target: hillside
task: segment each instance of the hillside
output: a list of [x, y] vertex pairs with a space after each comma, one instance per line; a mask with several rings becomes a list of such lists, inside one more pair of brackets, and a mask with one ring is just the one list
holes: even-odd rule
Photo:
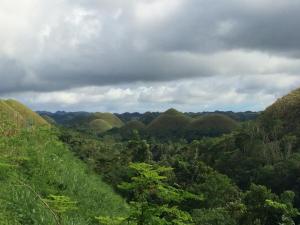
[[[7, 136], [0, 135], [0, 225], [42, 225], [57, 224], [58, 219], [62, 225], [87, 225], [98, 224], [95, 220], [95, 216], [120, 216], [127, 212], [127, 208], [126, 204], [122, 198], [115, 194], [113, 190], [101, 180], [99, 176], [90, 171], [85, 164], [75, 157], [58, 139], [55, 133], [48, 128], [25, 129], [23, 132]], [[0, 124], [6, 124], [10, 120], [14, 122], [11, 115], [16, 116], [35, 123], [46, 124], [41, 118], [20, 103], [8, 101], [0, 101], [1, 113], [9, 115], [8, 119], [4, 117], [0, 118]]]
[[22, 104], [14, 100], [6, 100], [5, 103], [21, 115], [24, 120], [25, 120], [27, 125], [48, 125], [48, 123], [40, 116], [36, 113], [31, 110]]
[[295, 134], [300, 136], [300, 89], [298, 89], [293, 91], [287, 95], [280, 98], [273, 104], [267, 108], [262, 114], [259, 119], [260, 122], [265, 129], [273, 132], [273, 136], [278, 134], [279, 136], [290, 133]]
[[25, 123], [24, 119], [23, 118], [20, 114], [20, 113], [16, 111], [5, 102], [7, 101], [0, 100], [0, 114], [1, 120], [0, 127], [4, 129], [5, 123], [10, 123], [12, 127], [13, 126], [17, 126], [19, 127], [24, 125]]
[[7, 135], [11, 134], [9, 133], [13, 133], [18, 129], [23, 128], [31, 126], [49, 126], [48, 122], [36, 113], [35, 113], [25, 106], [18, 102], [14, 100], [0, 100], [0, 134]]

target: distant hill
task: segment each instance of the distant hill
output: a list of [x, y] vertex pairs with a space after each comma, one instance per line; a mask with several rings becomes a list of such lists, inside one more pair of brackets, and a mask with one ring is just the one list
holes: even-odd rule
[[92, 132], [100, 134], [105, 132], [113, 128], [119, 128], [124, 125], [123, 121], [115, 115], [111, 113], [106, 113], [98, 112], [94, 113], [84, 112], [70, 112], [58, 111], [54, 113], [43, 111], [37, 111], [41, 116], [45, 116], [45, 118], [49, 117], [53, 119], [57, 124], [76, 129], [88, 131], [89, 130]]
[[191, 121], [191, 118], [176, 110], [172, 108], [166, 111], [160, 115], [156, 118], [148, 125], [147, 130], [149, 134], [155, 136], [159, 138], [169, 138], [167, 137], [177, 138], [182, 136], [182, 132], [185, 128]]
[[235, 128], [237, 128], [238, 124], [236, 121], [227, 116], [220, 114], [210, 114], [208, 115], [202, 116], [196, 119], [195, 119], [187, 126], [186, 131], [186, 135], [189, 139], [193, 139], [199, 137], [205, 136], [209, 137], [220, 136], [220, 135], [232, 132]]
[[247, 111], [243, 112], [224, 111], [215, 111], [213, 112], [192, 112], [184, 113], [187, 115], [193, 118], [196, 118], [200, 116], [210, 115], [214, 115], [217, 114], [226, 116], [236, 121], [242, 122], [254, 120], [259, 116], [260, 112]]
[[72, 112], [58, 111], [54, 113], [45, 111], [37, 111], [38, 114], [42, 116], [47, 116], [51, 118], [58, 124], [63, 125], [67, 125], [71, 123], [76, 120], [80, 120], [80, 119], [88, 117], [91, 113], [85, 112]]
[[123, 126], [124, 124], [117, 116], [111, 113], [107, 113], [95, 112], [97, 113], [93, 113], [79, 121], [74, 121], [75, 124], [80, 127], [81, 126], [97, 134], [101, 134], [112, 129], [113, 128], [119, 128]]
[[99, 133], [103, 133], [113, 128], [111, 124], [106, 121], [102, 119], [94, 119], [96, 120], [92, 120], [89, 124], [89, 126], [93, 132]]
[[41, 117], [50, 124], [56, 125], [57, 124], [55, 120], [49, 116], [45, 115], [42, 115]]
[[132, 113], [126, 112], [124, 113], [116, 113], [115, 115], [117, 116], [125, 123], [132, 121], [137, 121], [137, 120], [142, 122], [142, 123], [146, 125], [150, 124], [153, 120], [161, 114], [160, 112], [148, 112], [142, 113], [136, 112]]
[[[174, 109], [170, 109], [165, 112], [149, 112], [141, 113], [137, 112], [131, 113], [128, 112], [124, 113], [114, 113], [116, 114], [107, 113], [69, 112], [59, 111], [55, 113], [51, 113], [42, 111], [38, 112], [41, 115], [49, 117], [55, 120], [57, 124], [76, 129], [80, 131], [96, 133], [98, 135], [106, 134], [111, 135], [121, 134], [121, 136], [128, 137], [128, 134], [133, 132], [131, 127], [139, 126], [137, 127], [146, 126], [146, 129], [142, 129], [139, 131], [149, 137], [153, 136], [159, 138], [186, 138], [190, 139], [191, 136], [195, 138], [201, 138], [202, 136], [198, 128], [192, 132], [191, 129], [196, 124], [200, 124], [197, 118], [208, 116], [223, 115], [223, 118], [231, 119], [230, 121], [242, 122], [256, 119], [259, 113], [250, 111], [244, 112], [221, 111], [209, 112], [189, 112], [181, 113]], [[218, 134], [223, 134], [220, 128]], [[189, 127], [189, 132], [185, 129]], [[225, 133], [228, 131], [224, 128]], [[205, 136], [208, 132], [204, 132]], [[122, 127], [125, 129], [118, 129]], [[195, 119], [196, 121], [192, 123]], [[191, 122], [192, 124], [188, 126]]]
[[[70, 124], [77, 120], [78, 121], [82, 119], [85, 119], [94, 113], [87, 112], [72, 112], [58, 111], [54, 113], [45, 111], [37, 111], [38, 114], [42, 115], [46, 115], [54, 119], [57, 124], [66, 125]], [[246, 111], [246, 112], [219, 111], [218, 111], [213, 112], [184, 112], [185, 115], [192, 118], [196, 118], [200, 116], [215, 114], [220, 114], [225, 115], [237, 121], [241, 121], [242, 122], [251, 120], [255, 120], [258, 116], [259, 112]], [[147, 112], [143, 113], [135, 112], [132, 113], [127, 112], [123, 113], [115, 113], [114, 115], [118, 117], [124, 124], [131, 121], [140, 121], [147, 126], [149, 124], [156, 118], [163, 113], [161, 112]]]
[[123, 126], [124, 124], [117, 116], [111, 113], [104, 113], [98, 112], [91, 114], [88, 118], [89, 122], [97, 119], [101, 119], [105, 121], [113, 127], [117, 127], [118, 128]]

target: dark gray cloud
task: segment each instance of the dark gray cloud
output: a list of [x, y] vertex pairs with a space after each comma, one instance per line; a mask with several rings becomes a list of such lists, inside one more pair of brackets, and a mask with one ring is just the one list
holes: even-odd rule
[[298, 28], [298, 22], [300, 18], [300, 2], [295, 0], [279, 1], [274, 2], [264, 0], [260, 1], [234, 0], [225, 1], [211, 0], [190, 0], [183, 3], [178, 11], [171, 17], [167, 20], [149, 30], [148, 28], [144, 29], [151, 41], [159, 49], [163, 49], [171, 51], [197, 51], [206, 52], [234, 49], [243, 49], [274, 52], [281, 53], [298, 53], [300, 48], [300, 33]]
[[[151, 86], [153, 82], [162, 87], [165, 82], [175, 82], [183, 84], [183, 80], [214, 79], [210, 84], [214, 92], [213, 84], [223, 80], [229, 86], [228, 80], [232, 80], [233, 87], [221, 86], [225, 92], [233, 89], [241, 95], [254, 93], [258, 90], [266, 96], [278, 94], [292, 87], [290, 83], [297, 83], [300, 70], [300, 32], [297, 26], [300, 19], [300, 2], [296, 0], [230, 0], [226, 1], [212, 0], [93, 0], [89, 1], [79, 0], [55, 0], [51, 1], [37, 0], [29, 0], [21, 3], [13, 0], [3, 0], [0, 4], [0, 79], [0, 94], [5, 97], [9, 93], [45, 93], [62, 92], [90, 86], [108, 86], [117, 88], [126, 85], [140, 84], [142, 86]], [[183, 97], [196, 96], [214, 101], [215, 96], [203, 94], [200, 90], [190, 93], [188, 86], [184, 85]], [[184, 105], [184, 98], [180, 98], [168, 102]], [[286, 83], [282, 85], [283, 79], [274, 80], [273, 77], [286, 77]], [[148, 95], [141, 94], [138, 99], [149, 99]], [[176, 89], [172, 92], [175, 97], [181, 89]], [[272, 85], [267, 84], [272, 78]], [[155, 99], [162, 98], [161, 94]]]

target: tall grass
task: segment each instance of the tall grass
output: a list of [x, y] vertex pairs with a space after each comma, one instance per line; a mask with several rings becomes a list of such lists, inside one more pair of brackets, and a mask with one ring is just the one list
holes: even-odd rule
[[121, 216], [127, 213], [127, 206], [123, 199], [113, 192], [111, 188], [103, 182], [100, 177], [92, 172], [61, 143], [57, 139], [55, 133], [48, 128], [30, 128], [19, 133], [13, 136], [0, 136], [0, 225], [45, 225], [56, 224], [50, 210], [46, 207], [40, 199], [46, 198], [50, 195], [60, 195], [67, 196], [77, 203], [77, 210], [70, 211], [61, 215], [61, 220], [63, 225], [83, 225], [96, 224], [95, 217], [100, 215], [107, 216]]

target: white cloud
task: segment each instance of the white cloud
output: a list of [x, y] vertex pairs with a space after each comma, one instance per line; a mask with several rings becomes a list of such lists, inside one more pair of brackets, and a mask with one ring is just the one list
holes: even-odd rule
[[280, 0], [275, 4], [269, 0], [229, 0], [225, 3], [218, 0], [143, 0], [139, 1], [125, 0], [48, 0], [0, 0], [0, 80], [6, 82], [0, 82], [0, 95], [4, 97], [17, 97], [36, 109], [70, 109], [129, 111], [142, 110], [161, 110], [173, 106], [185, 111], [192, 110], [235, 109], [262, 109], [277, 97], [300, 85], [300, 35], [297, 22], [300, 18], [300, 2], [295, 0]]
[[287, 93], [290, 90], [300, 85], [300, 82], [296, 76], [277, 74], [279, 75], [266, 75], [262, 77], [261, 75], [227, 77], [221, 80], [216, 80], [212, 77], [190, 80], [183, 80], [174, 82], [155, 83], [141, 84], [141, 83], [126, 85], [98, 87], [94, 86], [73, 89], [48, 93], [35, 93], [29, 92], [21, 95], [16, 93], [12, 95], [35, 109], [44, 110], [65, 110], [77, 111], [81, 110], [94, 111], [111, 111], [116, 112], [131, 111], [162, 111], [172, 107], [176, 108], [183, 111], [203, 111], [226, 110], [240, 111], [241, 110], [262, 110], [274, 101], [280, 96]]

